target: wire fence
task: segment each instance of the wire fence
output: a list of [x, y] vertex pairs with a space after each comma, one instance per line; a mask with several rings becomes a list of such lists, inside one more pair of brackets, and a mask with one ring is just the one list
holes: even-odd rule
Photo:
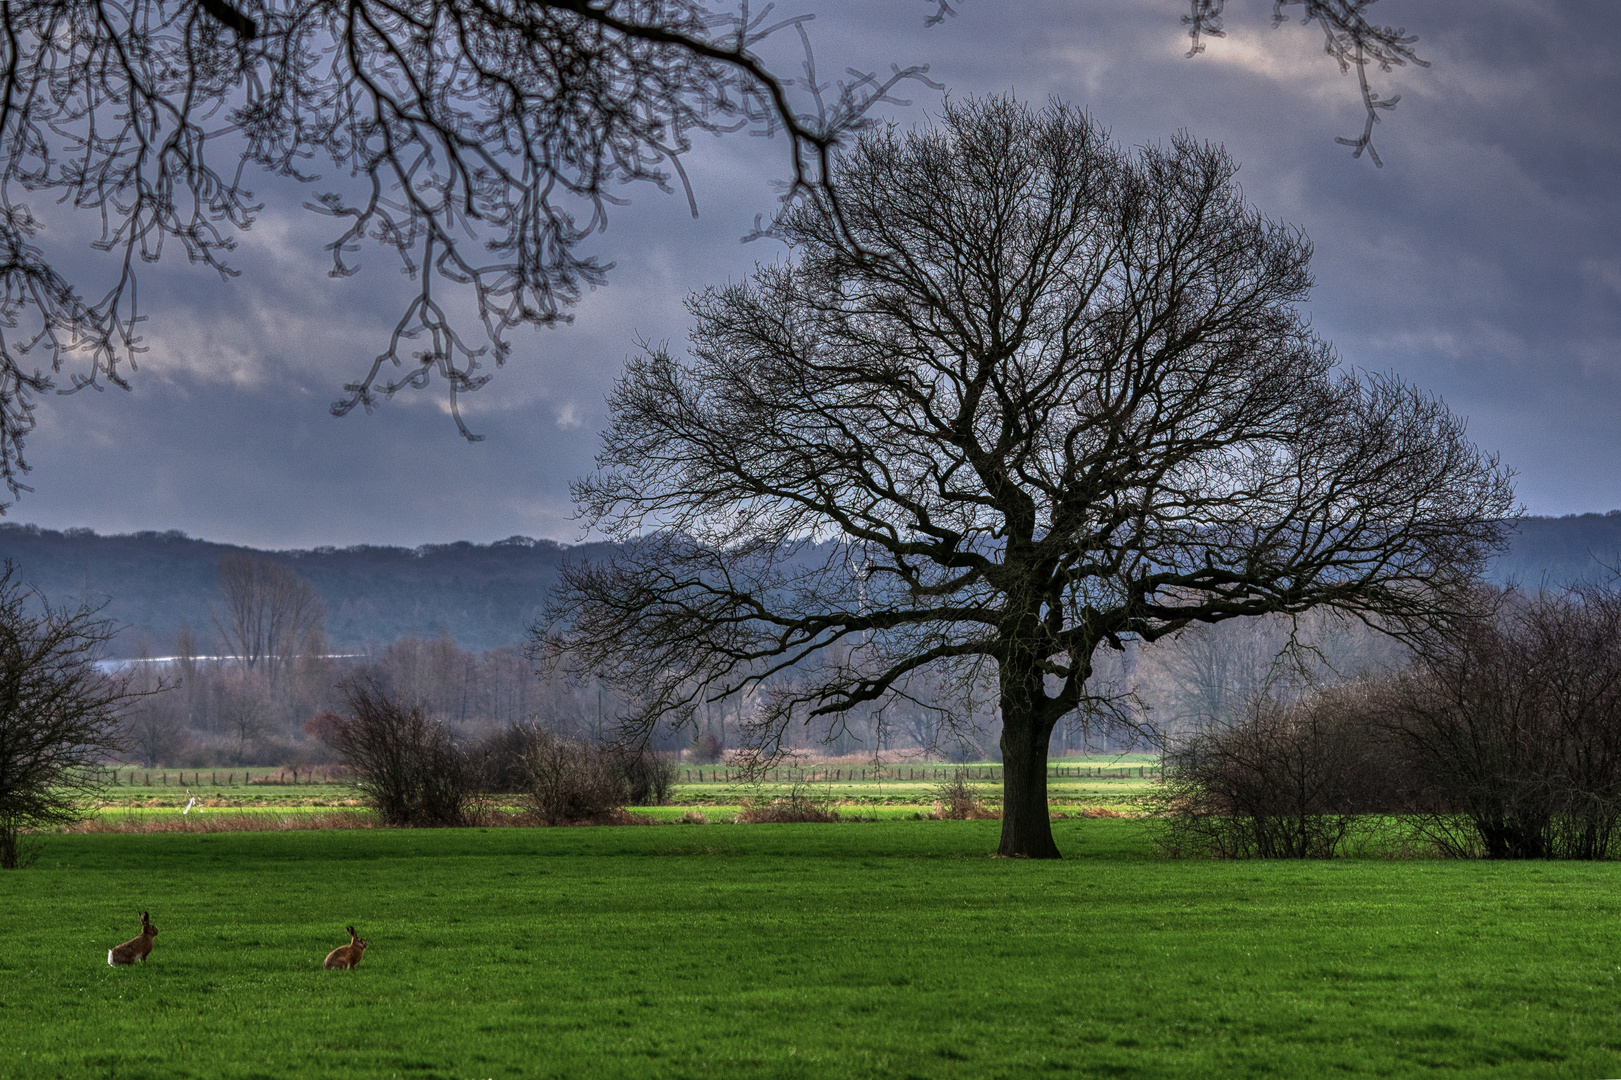
[[108, 786], [149, 787], [173, 786], [178, 787], [213, 787], [281, 785], [348, 785], [352, 780], [347, 772], [336, 767], [319, 767], [290, 769], [261, 768], [231, 771], [211, 770], [148, 770], [114, 769], [107, 772], [105, 779]]

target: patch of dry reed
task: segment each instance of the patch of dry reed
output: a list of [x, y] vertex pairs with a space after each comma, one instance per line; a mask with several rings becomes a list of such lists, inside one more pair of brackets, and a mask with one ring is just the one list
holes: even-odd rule
[[1148, 816], [1142, 813], [1125, 812], [1101, 807], [1088, 807], [1069, 812], [1061, 811], [1050, 814], [1052, 820], [1112, 818], [1110, 819], [1138, 818]]
[[73, 834], [219, 833], [226, 832], [367, 829], [382, 827], [379, 819], [369, 811], [337, 810], [328, 812], [296, 813], [217, 813], [181, 815], [103, 815], [86, 819], [58, 831]]
[[777, 823], [833, 823], [841, 821], [839, 811], [819, 802], [796, 796], [764, 803], [746, 801], [734, 820], [740, 824]]
[[[372, 810], [340, 810], [292, 813], [260, 812], [223, 812], [165, 815], [104, 813], [54, 831], [75, 834], [136, 834], [378, 829], [387, 827]], [[468, 827], [534, 827], [545, 823], [528, 814], [496, 809], [486, 809], [475, 813]], [[562, 823], [569, 826], [608, 825], [659, 825], [656, 818], [615, 809], [584, 820]]]

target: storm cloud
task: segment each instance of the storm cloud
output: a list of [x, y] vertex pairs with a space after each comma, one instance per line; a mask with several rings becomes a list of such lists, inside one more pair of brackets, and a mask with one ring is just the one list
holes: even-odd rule
[[[1429, 68], [1376, 73], [1378, 91], [1402, 97], [1377, 128], [1382, 170], [1333, 141], [1362, 129], [1357, 85], [1324, 56], [1316, 27], [1270, 27], [1270, 2], [1230, 0], [1226, 36], [1190, 60], [1176, 5], [1129, 0], [964, 0], [943, 24], [926, 30], [921, 0], [816, 3], [810, 32], [823, 73], [923, 63], [952, 96], [1011, 93], [1031, 102], [1056, 97], [1086, 107], [1128, 146], [1163, 140], [1180, 130], [1226, 147], [1241, 164], [1245, 193], [1266, 215], [1299, 226], [1316, 245], [1312, 320], [1348, 365], [1397, 375], [1436, 394], [1469, 420], [1471, 437], [1519, 471], [1519, 496], [1530, 513], [1559, 514], [1621, 507], [1621, 205], [1616, 177], [1621, 174], [1621, 30], [1606, 5], [1508, 0], [1382, 1], [1372, 15], [1415, 31]], [[176, 528], [215, 540], [268, 547], [493, 540], [515, 534], [578, 541], [567, 483], [590, 468], [607, 390], [638, 341], [683, 343], [686, 294], [784, 256], [770, 241], [742, 242], [788, 169], [786, 144], [773, 139], [703, 139], [686, 161], [700, 215], [692, 218], [684, 195], [633, 187], [593, 248], [615, 264], [609, 284], [584, 298], [571, 325], [515, 335], [513, 355], [487, 388], [463, 399], [467, 421], [485, 440], [470, 445], [457, 435], [440, 387], [400, 394], [374, 414], [332, 418], [326, 408], [382, 348], [407, 283], [379, 253], [353, 278], [326, 276], [329, 223], [297, 209], [309, 192], [262, 185], [268, 204], [234, 256], [243, 275], [225, 282], [176, 258], [145, 270], [148, 347], [130, 391], [89, 391], [47, 399], [28, 447], [31, 485], [8, 519], [107, 532]], [[913, 82], [882, 115], [902, 125], [926, 122], [943, 93]]]

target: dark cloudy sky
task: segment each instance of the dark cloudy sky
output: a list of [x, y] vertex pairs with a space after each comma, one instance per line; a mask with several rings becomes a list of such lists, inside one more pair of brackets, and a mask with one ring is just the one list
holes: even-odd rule
[[[1333, 138], [1361, 130], [1356, 86], [1323, 55], [1316, 27], [1271, 28], [1268, 0], [1229, 0], [1228, 37], [1190, 61], [1176, 0], [961, 0], [959, 16], [925, 30], [923, 0], [803, 0], [823, 72], [923, 62], [954, 95], [1012, 92], [1037, 103], [1053, 95], [1086, 107], [1128, 145], [1162, 139], [1181, 129], [1226, 146], [1241, 163], [1244, 191], [1265, 213], [1303, 227], [1317, 247], [1311, 317], [1349, 365], [1398, 374], [1437, 393], [1469, 421], [1471, 436], [1517, 470], [1519, 497], [1530, 513], [1559, 514], [1621, 508], [1621, 27], [1610, 0], [1382, 0], [1373, 14], [1421, 34], [1420, 52], [1433, 66], [1380, 75], [1380, 89], [1403, 95], [1376, 138], [1385, 168], [1354, 160]], [[361, 276], [339, 282], [324, 276], [325, 222], [296, 210], [300, 196], [273, 198], [237, 253], [243, 276], [224, 284], [177, 259], [147, 272], [148, 346], [133, 389], [50, 398], [28, 447], [35, 489], [8, 513], [9, 520], [110, 532], [175, 528], [206, 538], [272, 548], [496, 539], [517, 534], [577, 541], [567, 481], [589, 469], [608, 387], [637, 339], [683, 341], [687, 292], [743, 275], [780, 251], [739, 241], [757, 214], [768, 212], [786, 160], [782, 143], [737, 137], [703, 142], [688, 161], [702, 215], [693, 221], [683, 199], [641, 189], [597, 244], [617, 266], [609, 285], [587, 297], [573, 326], [517, 335], [512, 362], [465, 409], [484, 442], [461, 441], [436, 390], [401, 396], [374, 415], [333, 419], [326, 407], [381, 347], [402, 280], [379, 254]], [[941, 95], [917, 85], [911, 107], [888, 110], [903, 124], [924, 120]]]

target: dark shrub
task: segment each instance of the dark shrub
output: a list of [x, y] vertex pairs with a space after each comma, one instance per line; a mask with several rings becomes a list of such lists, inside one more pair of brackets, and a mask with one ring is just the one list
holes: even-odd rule
[[675, 781], [677, 770], [674, 760], [645, 750], [638, 752], [620, 750], [615, 752], [621, 763], [625, 779], [628, 805], [662, 805], [667, 801], [669, 791]]
[[651, 752], [572, 739], [534, 727], [516, 727], [499, 737], [521, 765], [521, 789], [533, 814], [550, 825], [590, 820], [631, 805], [657, 805], [665, 801], [676, 772], [673, 763]]
[[529, 791], [530, 781], [527, 757], [531, 744], [528, 727], [514, 725], [498, 732], [484, 741], [478, 749], [481, 789], [490, 794], [521, 794]]
[[1464, 627], [1434, 647], [1390, 687], [1379, 709], [1407, 756], [1416, 789], [1413, 820], [1422, 835], [1446, 854], [1471, 857], [1600, 859], [1611, 855], [1621, 815], [1621, 597], [1614, 588], [1587, 587], [1568, 592], [1502, 596], [1493, 617]]
[[1360, 814], [1390, 810], [1400, 799], [1388, 780], [1388, 754], [1367, 721], [1361, 688], [1347, 688], [1299, 702], [1284, 702], [1268, 694], [1254, 698], [1239, 719], [1183, 740], [1166, 751], [1164, 781], [1158, 793], [1161, 847], [1173, 855], [1237, 858], [1328, 858], [1342, 853]]
[[475, 767], [441, 724], [426, 717], [421, 708], [396, 703], [368, 676], [342, 686], [350, 716], [323, 715], [316, 726], [321, 738], [333, 748], [341, 764], [353, 771], [354, 783], [387, 823], [396, 826], [456, 826], [470, 823], [478, 785]]

